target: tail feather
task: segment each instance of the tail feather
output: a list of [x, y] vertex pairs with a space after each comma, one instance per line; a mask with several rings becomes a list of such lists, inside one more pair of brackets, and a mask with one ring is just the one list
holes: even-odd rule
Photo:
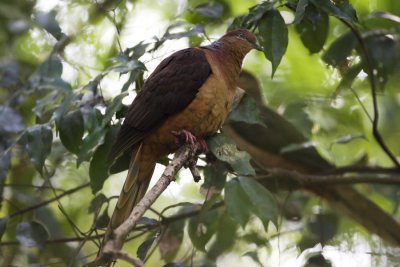
[[138, 149], [133, 152], [131, 161], [126, 180], [122, 189], [106, 232], [103, 244], [108, 240], [113, 230], [120, 226], [129, 216], [133, 209], [144, 196], [148, 188], [156, 164], [156, 160], [143, 155], [142, 145], [140, 145]]

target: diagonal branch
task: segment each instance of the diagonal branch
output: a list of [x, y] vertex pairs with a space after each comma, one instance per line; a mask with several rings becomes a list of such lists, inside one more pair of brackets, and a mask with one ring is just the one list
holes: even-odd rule
[[104, 241], [104, 245], [96, 262], [101, 265], [105, 262], [110, 262], [112, 259], [120, 257], [124, 254], [121, 249], [127, 236], [134, 228], [136, 223], [168, 186], [173, 181], [175, 181], [175, 177], [178, 171], [188, 162], [197, 156], [200, 147], [198, 143], [193, 145], [187, 144], [181, 147], [175, 154], [174, 158], [166, 168], [157, 183], [150, 189], [139, 203], [135, 206], [130, 215], [119, 227], [114, 230], [112, 235], [110, 235], [109, 239]]

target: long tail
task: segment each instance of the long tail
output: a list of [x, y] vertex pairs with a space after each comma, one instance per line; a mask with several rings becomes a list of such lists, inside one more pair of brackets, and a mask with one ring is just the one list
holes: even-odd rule
[[122, 189], [112, 216], [103, 240], [102, 245], [109, 240], [112, 231], [122, 224], [129, 216], [131, 212], [136, 205], [144, 196], [148, 188], [156, 163], [156, 159], [150, 155], [145, 155], [142, 148], [144, 146], [140, 145], [138, 149], [132, 154], [132, 157], [126, 180]]

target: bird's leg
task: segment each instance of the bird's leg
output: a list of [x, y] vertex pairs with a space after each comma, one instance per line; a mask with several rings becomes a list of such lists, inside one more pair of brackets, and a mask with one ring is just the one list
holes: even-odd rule
[[177, 132], [175, 131], [172, 133], [176, 136], [181, 140], [192, 145], [193, 145], [197, 142], [199, 143], [200, 147], [200, 153], [204, 153], [208, 152], [208, 146], [206, 142], [203, 138], [199, 138], [193, 135], [190, 131], [183, 129], [182, 130]]

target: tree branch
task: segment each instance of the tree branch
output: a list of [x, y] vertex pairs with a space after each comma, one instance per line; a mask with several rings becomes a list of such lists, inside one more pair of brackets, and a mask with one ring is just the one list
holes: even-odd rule
[[369, 183], [381, 184], [400, 185], [400, 175], [393, 175], [389, 176], [387, 175], [379, 177], [376, 173], [375, 176], [359, 175], [346, 176], [340, 175], [323, 175], [303, 174], [296, 171], [292, 171], [284, 169], [270, 168], [272, 169], [264, 169], [269, 173], [266, 175], [262, 175], [255, 177], [258, 179], [262, 179], [269, 182], [273, 185], [277, 186], [277, 188], [282, 188], [282, 186], [291, 189], [291, 190], [304, 188], [308, 186], [323, 185], [341, 185], [346, 184]]
[[175, 178], [178, 171], [189, 161], [196, 157], [200, 147], [198, 143], [193, 145], [187, 144], [181, 147], [175, 154], [174, 158], [166, 168], [158, 181], [133, 209], [129, 217], [117, 228], [113, 231], [108, 240], [106, 239], [98, 258], [96, 261], [99, 264], [110, 261], [110, 259], [118, 258], [118, 255], [128, 234], [134, 229], [136, 223], [142, 216], [145, 212], [155, 201]]

